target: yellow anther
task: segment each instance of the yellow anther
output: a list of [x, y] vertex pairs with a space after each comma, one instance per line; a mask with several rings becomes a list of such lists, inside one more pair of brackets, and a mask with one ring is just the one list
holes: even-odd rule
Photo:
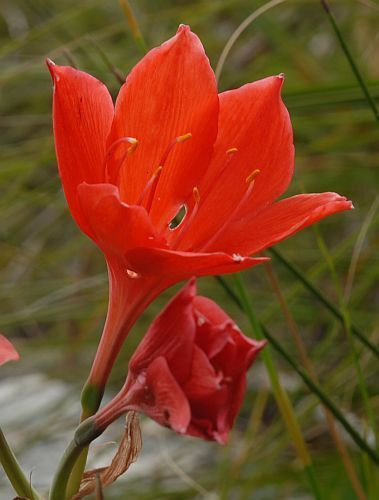
[[199, 189], [195, 186], [193, 189], [193, 195], [195, 202], [195, 203], [199, 203], [200, 199], [200, 194]]
[[253, 172], [248, 175], [245, 182], [250, 184], [257, 176], [261, 171], [262, 170], [256, 169]]
[[138, 145], [139, 141], [135, 138], [129, 138], [129, 141], [131, 145], [128, 149], [128, 154], [132, 154], [134, 152]]
[[233, 154], [239, 151], [238, 150], [236, 147], [234, 147], [229, 149], [226, 152], [226, 154]]
[[177, 137], [175, 141], [179, 143], [184, 142], [189, 139], [192, 138], [192, 133], [188, 133]]
[[163, 166], [158, 166], [156, 170], [154, 172], [152, 176], [152, 178], [154, 178], [160, 175], [161, 172], [163, 168]]
[[130, 154], [135, 150], [137, 146], [139, 141], [136, 138], [132, 137], [122, 137], [113, 142], [113, 143], [108, 149], [106, 153], [106, 157], [109, 157], [117, 147], [121, 144], [129, 143], [131, 146], [127, 149], [127, 153]]

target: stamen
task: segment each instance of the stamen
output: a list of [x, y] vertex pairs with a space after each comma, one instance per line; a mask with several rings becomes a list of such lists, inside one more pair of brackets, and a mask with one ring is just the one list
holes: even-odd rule
[[228, 155], [233, 154], [239, 151], [238, 150], [236, 147], [234, 147], [229, 149], [226, 152]]
[[212, 237], [205, 245], [202, 249], [203, 252], [212, 245], [216, 241], [219, 236], [225, 229], [233, 220], [242, 208], [246, 203], [251, 195], [255, 183], [255, 179], [260, 172], [260, 169], [255, 169], [247, 176], [246, 181], [249, 185], [243, 196], [228, 218], [223, 223]]
[[180, 226], [178, 226], [178, 235], [172, 245], [170, 245], [171, 249], [176, 250], [182, 241], [198, 211], [199, 204], [200, 200], [200, 194], [199, 189], [195, 186], [193, 189], [193, 197], [195, 202], [190, 216], [186, 218]]
[[193, 189], [193, 195], [195, 202], [195, 204], [198, 204], [200, 200], [200, 194], [199, 189], [195, 186]]
[[251, 183], [257, 176], [261, 171], [259, 170], [261, 169], [256, 169], [248, 175], [246, 179], [246, 183]]
[[176, 138], [176, 142], [180, 142], [178, 143], [184, 142], [189, 139], [192, 138], [192, 133], [188, 133], [181, 136], [179, 136]]
[[227, 148], [226, 153], [227, 157], [225, 161], [223, 166], [220, 169], [218, 173], [218, 177], [220, 178], [229, 165], [233, 159], [234, 155], [240, 151], [235, 147], [233, 147], [228, 149]]
[[[104, 168], [107, 182], [112, 182], [112, 180], [117, 184], [117, 179], [119, 175], [120, 169], [125, 160], [127, 156], [133, 153], [138, 145], [138, 139], [131, 137], [121, 137], [112, 143], [112, 144], [108, 149], [105, 155], [104, 162]], [[120, 144], [124, 144], [127, 143], [131, 144], [118, 160], [113, 170], [113, 174], [116, 174], [116, 179], [112, 179], [108, 166], [108, 161], [114, 152]]]
[[[160, 175], [164, 166], [159, 166], [155, 171], [150, 179], [147, 183], [137, 202], [137, 205], [145, 206], [147, 212], [151, 212], [150, 211], [156, 190]], [[148, 195], [145, 204], [144, 202], [146, 195]]]
[[[192, 133], [188, 133], [183, 135], [176, 137], [167, 148], [160, 162], [158, 167], [155, 171], [143, 190], [137, 202], [137, 204], [145, 206], [146, 209], [149, 213], [153, 202], [154, 198], [161, 172], [169, 154], [175, 145], [175, 144], [184, 142], [192, 137]], [[148, 192], [148, 198], [146, 202], [143, 202]]]
[[166, 162], [169, 154], [172, 150], [175, 145], [175, 144], [184, 142], [191, 138], [192, 138], [192, 133], [186, 133], [186, 134], [176, 137], [169, 145], [165, 151], [161, 160], [159, 164], [163, 166]]
[[122, 137], [117, 140], [113, 142], [111, 146], [108, 149], [106, 153], [106, 158], [110, 158], [109, 157], [117, 147], [119, 144], [128, 143], [132, 145], [127, 150], [130, 155], [134, 150], [135, 150], [138, 144], [138, 140], [136, 138], [130, 137]]

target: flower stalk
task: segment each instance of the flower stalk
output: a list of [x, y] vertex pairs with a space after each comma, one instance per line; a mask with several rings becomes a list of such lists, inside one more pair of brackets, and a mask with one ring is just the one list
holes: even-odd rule
[[72, 497], [72, 493], [68, 492], [67, 487], [73, 468], [77, 462], [83, 451], [87, 449], [89, 444], [95, 439], [103, 433], [105, 429], [99, 429], [96, 425], [93, 418], [89, 418], [80, 424], [76, 430], [73, 439], [65, 450], [57, 470], [54, 476], [49, 496], [49, 500], [66, 500]]
[[31, 484], [31, 479], [26, 476], [19, 463], [16, 457], [8, 443], [1, 429], [0, 430], [0, 461], [8, 478], [17, 494], [22, 497], [30, 498], [32, 500], [41, 500], [39, 493], [35, 490]]

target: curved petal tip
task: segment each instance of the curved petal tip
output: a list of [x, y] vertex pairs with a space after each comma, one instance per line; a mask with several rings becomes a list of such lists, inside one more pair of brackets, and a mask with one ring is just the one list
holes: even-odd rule
[[177, 31], [177, 34], [182, 34], [180, 33], [186, 34], [191, 32], [190, 26], [185, 24], [180, 24]]
[[55, 68], [56, 64], [49, 58], [45, 58], [47, 59], [45, 61], [52, 78], [53, 78], [54, 81], [55, 75]]

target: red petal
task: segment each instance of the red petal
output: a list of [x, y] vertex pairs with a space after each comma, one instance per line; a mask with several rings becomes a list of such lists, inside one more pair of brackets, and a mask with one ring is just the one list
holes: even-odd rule
[[171, 372], [166, 360], [162, 357], [158, 357], [149, 367], [146, 376], [146, 382], [147, 390], [153, 398], [153, 404], [141, 406], [142, 411], [162, 425], [168, 425], [177, 432], [185, 434], [191, 418], [191, 414], [188, 400]]
[[192, 133], [192, 138], [183, 143], [175, 145], [170, 153], [162, 171], [157, 188], [151, 212], [154, 224], [162, 227], [174, 217], [179, 207], [186, 199], [198, 181], [209, 161], [217, 132], [218, 102], [216, 81], [200, 41], [186, 26], [181, 26], [176, 36], [148, 53], [129, 75], [117, 99], [115, 117], [109, 142], [109, 146], [121, 137], [127, 136], [137, 138], [139, 142], [137, 149], [126, 161], [121, 174], [121, 198], [132, 204], [136, 203], [149, 179], [160, 164], [167, 148], [175, 138], [188, 133]]
[[255, 216], [246, 215], [229, 227], [227, 233], [221, 236], [219, 241], [215, 241], [212, 247], [219, 248], [227, 247], [230, 252], [236, 251], [246, 254], [254, 254], [263, 250], [288, 237], [306, 227], [332, 214], [353, 208], [352, 203], [344, 197], [334, 193], [327, 192], [318, 194], [303, 194], [282, 200], [270, 206]]
[[196, 312], [201, 314], [205, 318], [213, 325], [219, 325], [232, 320], [225, 311], [217, 304], [212, 300], [206, 297], [200, 296], [196, 296], [194, 299], [194, 304]]
[[[186, 242], [191, 244], [191, 248], [198, 248], [206, 243], [210, 234], [216, 232], [233, 211], [249, 187], [245, 180], [256, 168], [261, 171], [256, 178], [254, 188], [247, 207], [251, 213], [256, 212], [282, 194], [287, 187], [293, 175], [294, 153], [292, 128], [288, 112], [281, 99], [280, 95], [283, 79], [281, 76], [267, 78], [244, 86], [238, 89], [220, 94], [219, 130], [211, 163], [199, 187], [201, 198], [196, 223], [188, 232], [181, 247], [186, 249]], [[231, 148], [237, 148], [239, 151], [229, 156], [226, 151]], [[228, 251], [227, 247], [217, 249]]]
[[199, 398], [210, 397], [216, 393], [220, 387], [220, 381], [221, 377], [217, 375], [212, 365], [205, 354], [198, 346], [194, 346], [191, 372], [191, 376], [183, 388], [184, 391], [191, 404], [193, 399], [194, 400]]
[[126, 257], [135, 271], [147, 275], [153, 275], [157, 274], [161, 275], [166, 279], [168, 283], [173, 283], [194, 276], [201, 276], [221, 274], [234, 273], [261, 263], [267, 260], [267, 258], [256, 258], [242, 257], [236, 254], [232, 256], [222, 252], [212, 253], [197, 253], [173, 251], [157, 248], [136, 248], [127, 253]]
[[199, 411], [199, 417], [192, 415], [191, 422], [186, 433], [186, 434], [208, 440], [216, 441], [220, 444], [225, 444], [227, 440], [230, 429], [220, 432], [217, 425], [217, 415], [211, 416], [205, 418], [200, 416], [206, 413], [202, 407]]
[[257, 355], [267, 343], [265, 340], [257, 341], [247, 337], [234, 325], [230, 324], [227, 327], [228, 331], [229, 341], [221, 352], [220, 352], [211, 360], [216, 369], [223, 372], [226, 377], [236, 380], [249, 369]]
[[0, 365], [12, 360], [18, 360], [19, 356], [17, 352], [11, 343], [7, 338], [2, 335], [0, 335]]
[[89, 184], [83, 183], [78, 188], [79, 203], [89, 228], [89, 234], [104, 252], [109, 256], [124, 257], [126, 252], [132, 248], [140, 246], [148, 247], [159, 244], [164, 245], [163, 241], [158, 237], [145, 209], [140, 206], [130, 206], [120, 201], [118, 188], [111, 184]]
[[161, 356], [165, 358], [170, 367], [170, 370], [180, 384], [184, 383], [188, 378], [190, 373], [192, 362], [192, 355], [196, 330], [195, 320], [193, 313], [193, 299], [196, 293], [196, 287], [195, 280], [191, 280], [169, 303], [166, 307], [154, 321], [145, 335], [131, 359], [129, 365], [130, 372], [137, 374], [145, 370], [147, 366], [151, 364], [154, 359]]
[[86, 73], [74, 69], [70, 67], [58, 66], [49, 61], [48, 66], [53, 78], [54, 86], [53, 113], [55, 144], [60, 175], [67, 200], [72, 214], [76, 221], [83, 229], [88, 231], [88, 227], [82, 216], [77, 200], [77, 186], [84, 181], [91, 183], [99, 183], [104, 182], [104, 162], [106, 146], [106, 139], [110, 130], [114, 113], [114, 109], [111, 97], [106, 87], [99, 81]]
[[228, 341], [229, 336], [228, 325], [233, 323], [232, 322], [231, 318], [214, 302], [206, 297], [196, 296], [194, 300], [194, 308], [197, 319], [197, 324], [196, 343], [206, 354], [209, 359], [211, 359], [224, 348]]

